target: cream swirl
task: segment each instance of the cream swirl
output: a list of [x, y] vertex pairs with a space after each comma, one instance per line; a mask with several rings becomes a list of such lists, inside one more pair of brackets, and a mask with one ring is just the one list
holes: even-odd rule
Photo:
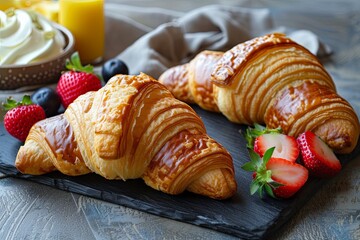
[[52, 23], [37, 13], [19, 9], [17, 10], [9, 10], [6, 12], [0, 11], [0, 66], [5, 65], [21, 65], [43, 61], [57, 56], [64, 51], [65, 43], [64, 37], [59, 30], [56, 29]]

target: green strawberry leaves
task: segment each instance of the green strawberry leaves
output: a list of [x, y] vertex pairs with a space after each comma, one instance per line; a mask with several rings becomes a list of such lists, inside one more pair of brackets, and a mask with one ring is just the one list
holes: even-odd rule
[[73, 71], [84, 72], [93, 74], [93, 66], [89, 64], [85, 66], [82, 65], [80, 57], [78, 52], [74, 52], [71, 56], [71, 58], [70, 59], [66, 59], [66, 61], [65, 65], [67, 69]]
[[7, 101], [4, 103], [3, 104], [4, 109], [7, 111], [12, 109], [18, 107], [18, 106], [29, 105], [33, 104], [29, 95], [24, 95], [21, 101], [19, 102], [18, 102], [11, 97], [7, 98]]
[[256, 173], [250, 185], [250, 194], [253, 195], [257, 192], [261, 198], [265, 197], [263, 196], [265, 191], [270, 197], [276, 198], [272, 190], [278, 187], [283, 185], [276, 182], [271, 179], [272, 174], [271, 170], [268, 170], [266, 166], [270, 159], [274, 151], [275, 147], [274, 147], [267, 150], [262, 158], [256, 153], [251, 149], [249, 149], [250, 158], [250, 162], [245, 163], [242, 167], [243, 170], [252, 172]]
[[265, 127], [259, 124], [255, 123], [254, 126], [254, 128], [248, 127], [244, 135], [245, 138], [247, 143], [247, 148], [252, 149], [254, 148], [254, 142], [257, 137], [268, 133], [282, 133], [282, 129], [281, 128], [271, 129]]
[[252, 149], [249, 149], [250, 159], [251, 161], [244, 164], [242, 167], [243, 170], [253, 172], [257, 171], [257, 169], [261, 166], [262, 162], [262, 160], [259, 155], [255, 153]]
[[100, 81], [102, 78], [102, 76], [94, 72], [94, 68], [92, 65], [88, 64], [84, 66], [82, 65], [80, 56], [78, 52], [74, 52], [71, 56], [70, 59], [66, 59], [65, 66], [67, 70], [78, 72], [83, 72], [95, 75]]

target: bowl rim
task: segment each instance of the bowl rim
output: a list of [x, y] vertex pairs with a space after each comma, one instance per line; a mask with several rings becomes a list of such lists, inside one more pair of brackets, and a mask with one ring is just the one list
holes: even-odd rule
[[70, 52], [74, 50], [75, 43], [75, 39], [72, 33], [65, 27], [61, 25], [54, 22], [52, 23], [54, 27], [58, 29], [67, 39], [67, 44], [63, 50], [64, 50], [62, 53], [57, 56], [51, 58], [46, 60], [33, 63], [17, 65], [4, 65], [0, 66], [0, 70], [3, 69], [10, 69], [25, 68], [34, 67], [51, 62], [63, 57], [69, 53]]

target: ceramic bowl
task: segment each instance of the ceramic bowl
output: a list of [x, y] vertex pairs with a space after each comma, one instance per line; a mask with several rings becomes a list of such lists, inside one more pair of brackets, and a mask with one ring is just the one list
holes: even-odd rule
[[30, 88], [33, 86], [38, 86], [57, 82], [58, 81], [62, 71], [65, 69], [65, 62], [68, 57], [69, 59], [74, 50], [74, 46], [75, 42], [72, 34], [69, 30], [64, 27], [60, 25], [56, 25], [56, 26], [64, 36], [66, 43], [65, 47], [64, 52], [55, 58], [47, 60], [42, 62], [34, 63], [23, 65], [16, 65], [0, 66], [0, 90], [11, 90], [21, 88]]

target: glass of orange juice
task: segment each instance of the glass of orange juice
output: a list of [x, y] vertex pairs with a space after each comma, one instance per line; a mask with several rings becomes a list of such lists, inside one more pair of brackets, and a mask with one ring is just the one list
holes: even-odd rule
[[105, 31], [104, 6], [104, 0], [59, 0], [59, 23], [71, 31], [75, 39], [75, 48], [79, 53], [82, 63], [87, 64], [91, 63], [95, 64], [101, 61], [104, 53]]

